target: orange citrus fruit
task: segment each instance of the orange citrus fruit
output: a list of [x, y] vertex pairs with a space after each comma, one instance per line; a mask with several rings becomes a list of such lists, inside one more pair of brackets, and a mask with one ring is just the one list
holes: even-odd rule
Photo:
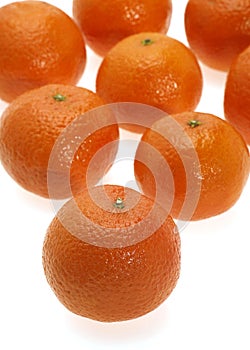
[[81, 316], [104, 322], [112, 322], [132, 319], [143, 315], [155, 309], [170, 295], [178, 280], [180, 269], [180, 240], [178, 232], [171, 217], [165, 215], [165, 211], [151, 200], [143, 195], [131, 189], [113, 185], [105, 185], [96, 187], [77, 196], [66, 203], [60, 210], [50, 225], [45, 238], [43, 250], [43, 266], [48, 283], [61, 303], [72, 312]]
[[[229, 123], [214, 115], [196, 112], [186, 112], [165, 117], [154, 123], [143, 135], [136, 153], [134, 166], [136, 179], [143, 192], [152, 198], [156, 195], [157, 185], [159, 191], [165, 190], [161, 185], [163, 179], [167, 177], [167, 181], [173, 177], [173, 199], [169, 211], [173, 217], [183, 220], [198, 220], [208, 218], [224, 212], [233, 206], [239, 198], [249, 175], [249, 154], [248, 149], [241, 135]], [[158, 151], [169, 167], [171, 176], [163, 171], [157, 158], [153, 157], [150, 151], [145, 151], [147, 145]], [[167, 195], [160, 199], [161, 204], [168, 203]]]
[[187, 110], [194, 110], [200, 99], [202, 90], [202, 77], [199, 65], [193, 53], [179, 41], [158, 33], [140, 33], [125, 38], [109, 51], [99, 68], [96, 81], [96, 91], [107, 103], [118, 102], [137, 102], [153, 106], [163, 110], [169, 113], [178, 113]]
[[79, 29], [73, 20], [61, 10], [54, 6], [45, 2], [39, 1], [22, 1], [9, 4], [0, 8], [0, 98], [8, 102], [12, 101], [16, 97], [26, 91], [49, 83], [76, 84], [79, 80], [84, 70], [86, 62], [86, 52], [84, 39]]
[[225, 90], [224, 103], [225, 118], [242, 134], [248, 144], [250, 144], [250, 46], [237, 56], [237, 58], [233, 62], [230, 68], [227, 78]]
[[172, 5], [171, 0], [139, 0], [135, 1], [127, 0], [73, 0], [73, 14], [81, 29], [85, 37], [87, 43], [93, 51], [102, 56], [106, 55], [109, 50], [117, 43], [124, 38], [130, 35], [141, 32], [150, 31], [160, 32], [165, 34], [167, 32], [170, 22], [172, 11]]
[[[49, 197], [48, 184], [48, 176], [50, 172], [58, 172], [58, 177], [55, 181], [51, 197], [58, 198], [63, 198], [71, 195], [65, 185], [64, 178], [67, 174], [68, 168], [70, 168], [70, 184], [74, 193], [83, 189], [87, 184], [87, 170], [90, 170], [89, 176], [92, 182], [99, 180], [111, 164], [115, 158], [118, 145], [119, 131], [114, 117], [104, 111], [102, 115], [103, 127], [96, 127], [97, 120], [92, 115], [87, 116], [87, 112], [103, 105], [103, 101], [94, 93], [84, 88], [69, 85], [51, 84], [27, 92], [19, 96], [6, 108], [1, 119], [0, 138], [0, 155], [2, 164], [11, 177], [19, 184], [27, 190], [44, 197]], [[58, 146], [56, 156], [60, 165], [48, 169], [52, 150], [61, 134], [64, 136]], [[107, 145], [111, 145], [98, 161], [98, 165], [89, 168], [89, 163], [96, 152]], [[81, 139], [80, 128], [90, 130], [85, 138]], [[78, 122], [71, 133], [67, 135], [67, 128], [76, 121]], [[77, 149], [72, 149], [76, 143]]]
[[249, 23], [250, 13], [250, 4], [249, 0], [215, 0], [209, 1], [189, 0], [186, 7], [185, 16], [185, 28], [188, 41], [190, 45], [201, 61], [212, 68], [220, 70], [227, 71], [235, 57], [250, 44], [250, 27]]

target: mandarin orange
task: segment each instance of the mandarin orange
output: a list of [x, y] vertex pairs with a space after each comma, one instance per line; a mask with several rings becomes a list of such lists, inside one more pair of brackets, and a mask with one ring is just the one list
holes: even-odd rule
[[237, 56], [237, 58], [233, 62], [230, 68], [227, 78], [225, 90], [224, 101], [224, 110], [226, 119], [242, 134], [248, 144], [250, 144], [250, 46]]
[[171, 0], [111, 0], [73, 0], [73, 14], [81, 29], [85, 37], [87, 44], [99, 55], [104, 56], [114, 45], [127, 36], [140, 32], [151, 31], [160, 32], [164, 34], [167, 32], [170, 22], [172, 10], [172, 5]]
[[[229, 123], [214, 115], [196, 112], [185, 112], [179, 114], [168, 116], [157, 121], [143, 135], [135, 156], [135, 176], [138, 183], [144, 193], [152, 198], [156, 197], [156, 191], [161, 192], [166, 190], [162, 185], [163, 179], [167, 180], [165, 186], [173, 179], [173, 183], [169, 185], [169, 199], [173, 194], [173, 200], [168, 204], [168, 194], [158, 196], [158, 200], [163, 205], [169, 205], [169, 211], [174, 218], [185, 220], [198, 220], [208, 218], [224, 212], [233, 206], [239, 198], [246, 183], [249, 175], [249, 154], [248, 149], [241, 135]], [[169, 173], [163, 172], [159, 158], [152, 156], [150, 151], [146, 151], [148, 145], [159, 152], [169, 167]]]
[[19, 1], [0, 7], [0, 98], [9, 102], [24, 92], [50, 83], [75, 84], [79, 81], [85, 68], [86, 60], [86, 52], [84, 39], [79, 29], [73, 20], [61, 10], [54, 6], [45, 2], [39, 1]]
[[185, 16], [185, 28], [188, 41], [191, 47], [197, 55], [199, 59], [209, 66], [216, 69], [227, 71], [235, 57], [250, 44], [250, 26], [249, 22], [250, 14], [250, 4], [249, 0], [215, 0], [209, 1], [189, 0], [186, 7]]
[[96, 81], [96, 91], [107, 103], [118, 102], [134, 102], [141, 103], [153, 106], [163, 110], [168, 113], [177, 113], [195, 109], [200, 99], [202, 90], [202, 77], [200, 68], [196, 58], [190, 50], [180, 42], [176, 40], [159, 33], [140, 33], [127, 37], [114, 46], [105, 57], [99, 68]]
[[73, 313], [99, 321], [108, 322], [123, 321], [141, 316], [155, 309], [170, 295], [176, 285], [180, 270], [180, 238], [176, 227], [171, 217], [166, 215], [165, 211], [151, 200], [143, 195], [131, 189], [113, 185], [107, 185], [89, 189], [67, 202], [60, 210], [50, 225], [45, 238], [43, 250], [43, 264], [46, 277], [49, 284], [60, 302]]
[[[69, 85], [55, 84], [49, 84], [37, 89], [31, 90], [21, 95], [12, 102], [4, 112], [1, 120], [0, 137], [0, 155], [2, 164], [11, 177], [19, 184], [27, 190], [44, 197], [63, 198], [71, 196], [71, 190], [75, 193], [82, 190], [86, 186], [89, 178], [93, 184], [99, 180], [109, 168], [115, 158], [118, 146], [119, 130], [114, 116], [105, 109], [101, 114], [102, 124], [98, 123], [98, 115], [85, 113], [95, 110], [105, 103], [93, 92], [86, 89]], [[105, 146], [105, 151], [98, 158], [98, 163], [90, 167], [89, 165], [94, 155]]]

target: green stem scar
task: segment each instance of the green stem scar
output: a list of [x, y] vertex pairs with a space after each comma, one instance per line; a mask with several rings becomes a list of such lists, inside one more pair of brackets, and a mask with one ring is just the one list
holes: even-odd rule
[[115, 204], [113, 204], [115, 208], [119, 209], [123, 209], [125, 206], [123, 201], [119, 196], [114, 203]]
[[141, 41], [141, 42], [143, 46], [147, 46], [153, 44], [153, 40], [149, 38], [147, 38]]
[[201, 122], [197, 120], [190, 120], [187, 124], [192, 128], [194, 128], [202, 124], [201, 123]]
[[57, 94], [53, 96], [54, 100], [61, 102], [61, 101], [65, 101], [66, 100], [66, 96], [64, 96], [60, 94]]

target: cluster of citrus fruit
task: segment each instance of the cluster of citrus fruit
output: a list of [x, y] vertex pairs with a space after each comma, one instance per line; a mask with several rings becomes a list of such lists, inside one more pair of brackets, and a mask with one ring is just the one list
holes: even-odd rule
[[[177, 227], [172, 218], [183, 220], [199, 220], [220, 214], [232, 207], [240, 196], [249, 176], [250, 110], [250, 5], [248, 0], [218, 0], [210, 1], [188, 0], [185, 15], [185, 30], [191, 49], [179, 41], [166, 35], [171, 20], [172, 4], [170, 0], [73, 0], [73, 19], [54, 6], [42, 1], [27, 1], [15, 2], [0, 8], [0, 98], [10, 103], [1, 117], [0, 140], [0, 155], [2, 164], [11, 177], [25, 189], [43, 197], [55, 199], [72, 197], [59, 211], [48, 229], [43, 248], [43, 265], [47, 280], [59, 300], [74, 313], [100, 321], [110, 322], [136, 318], [154, 309], [168, 297], [176, 285], [180, 271], [180, 239]], [[134, 165], [135, 177], [143, 193], [115, 185], [95, 186], [112, 165], [117, 153], [120, 127], [143, 133], [135, 157]], [[211, 114], [195, 112], [202, 93], [203, 79], [198, 59], [214, 68], [228, 71], [224, 102], [227, 121]], [[100, 56], [104, 56], [96, 76], [96, 92], [77, 86], [86, 65], [86, 44]], [[141, 106], [142, 115], [137, 115], [131, 104], [133, 119], [120, 111], [115, 103], [133, 103]], [[158, 111], [152, 124], [140, 120], [148, 117], [144, 105], [153, 107], [148, 112]]]

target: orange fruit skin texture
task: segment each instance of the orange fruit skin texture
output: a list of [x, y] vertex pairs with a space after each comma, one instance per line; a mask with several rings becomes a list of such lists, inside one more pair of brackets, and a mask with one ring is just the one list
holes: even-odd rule
[[75, 85], [81, 77], [86, 65], [86, 51], [84, 39], [79, 29], [73, 20], [58, 8], [42, 1], [24, 1], [9, 4], [0, 8], [0, 89], [0, 98], [9, 102], [24, 92], [50, 83], [58, 83]]
[[[48, 176], [47, 172], [50, 155], [54, 145], [61, 132], [76, 118], [86, 112], [98, 107], [103, 106], [103, 101], [94, 93], [86, 89], [69, 85], [55, 84], [50, 84], [37, 89], [30, 90], [17, 98], [8, 106], [2, 115], [0, 133], [0, 156], [2, 164], [7, 172], [16, 182], [27, 190], [44, 197], [49, 197], [47, 184]], [[70, 179], [72, 190], [75, 193], [83, 189], [86, 185], [86, 180], [85, 178], [88, 166], [91, 159], [98, 149], [119, 138], [119, 133], [117, 124], [112, 124], [96, 131], [87, 137], [81, 144], [74, 156], [71, 164], [70, 175]], [[108, 151], [99, 162], [98, 169], [94, 169], [90, 175], [93, 181], [98, 181], [113, 161], [116, 155], [118, 144], [112, 143]], [[55, 182], [53, 192], [54, 198], [65, 198], [69, 196], [68, 192], [58, 183]], [[64, 101], [56, 101], [53, 96], [60, 94], [66, 97]], [[112, 123], [108, 116], [106, 121]], [[64, 155], [67, 159], [67, 149]], [[72, 140], [68, 140], [69, 146]], [[102, 118], [107, 118], [104, 114]]]
[[[48, 283], [61, 303], [72, 312], [81, 316], [104, 322], [112, 322], [128, 320], [141, 316], [153, 310], [158, 306], [170, 295], [178, 280], [180, 271], [180, 238], [175, 225], [171, 217], [165, 217], [162, 225], [145, 239], [133, 245], [109, 248], [88, 243], [79, 237], [74, 236], [63, 225], [59, 218], [67, 216], [73, 225], [76, 213], [71, 206], [73, 198], [63, 207], [49, 226], [43, 248], [43, 266]], [[87, 191], [75, 198], [78, 206], [82, 213], [90, 219], [90, 223], [82, 224], [81, 229], [84, 237], [86, 231], [90, 233], [94, 241], [97, 234], [95, 224], [101, 225], [104, 236], [108, 228], [115, 227], [118, 233], [123, 230], [123, 236], [130, 238], [135, 234], [142, 234], [139, 222], [143, 221], [155, 204], [153, 201], [141, 194], [138, 202], [126, 211], [126, 206], [130, 206], [130, 198], [135, 191], [131, 189], [126, 189], [125, 209], [114, 212], [113, 203], [118, 196], [123, 198], [124, 188], [113, 185], [107, 185], [103, 188], [107, 195], [105, 208], [100, 208], [101, 200], [97, 202], [90, 199]], [[91, 191], [97, 199], [103, 187], [99, 186]], [[160, 217], [162, 214], [161, 207], [157, 207], [156, 212]], [[117, 238], [114, 233], [114, 242]]]
[[191, 47], [198, 56], [200, 60], [212, 68], [224, 71], [228, 70], [234, 58], [250, 44], [250, 26], [249, 22], [250, 14], [250, 4], [249, 0], [215, 0], [209, 1], [189, 0], [186, 7], [185, 16], [185, 28], [188, 41]]
[[245, 50], [239, 54], [232, 64], [229, 71], [227, 78], [225, 90], [224, 103], [224, 110], [226, 119], [242, 134], [248, 144], [250, 144], [250, 46]]
[[76, 20], [85, 36], [86, 42], [94, 52], [104, 57], [113, 46], [126, 37], [136, 33], [150, 31], [159, 32], [165, 34], [169, 27], [172, 11], [172, 4], [171, 0], [104, 0], [73, 0], [73, 14]]
[[[176, 40], [159, 33], [141, 33], [130, 36], [124, 39], [111, 49], [104, 59], [98, 71], [96, 82], [96, 91], [107, 103], [118, 102], [135, 102], [142, 103], [156, 107], [170, 113], [178, 113], [187, 110], [194, 110], [199, 101], [201, 96], [203, 82], [200, 68], [196, 59], [192, 52], [180, 42]], [[148, 39], [152, 40], [152, 44], [144, 45], [143, 41]]]
[[[192, 142], [189, 146], [185, 139], [174, 134], [172, 138], [168, 140], [158, 133], [169, 127], [168, 117], [163, 118], [152, 125], [152, 129], [148, 129], [142, 137], [142, 141], [149, 144], [160, 152], [164, 157], [170, 168], [174, 181], [174, 190], [175, 190], [173, 203], [170, 213], [173, 217], [183, 220], [199, 220], [211, 217], [224, 212], [233, 206], [239, 198], [249, 175], [249, 154], [248, 149], [241, 135], [227, 122], [213, 115], [196, 112], [185, 112], [180, 114], [172, 115], [171, 118], [178, 122], [182, 129]], [[139, 144], [136, 154], [134, 167], [136, 180], [144, 193], [154, 199], [156, 189], [156, 185], [164, 174], [157, 167], [156, 161], [143, 151], [144, 146]], [[197, 205], [194, 209], [193, 214], [188, 217], [185, 216], [188, 211], [180, 214], [187, 194], [187, 172], [182, 159], [188, 159], [190, 152], [190, 146], [195, 150], [198, 157], [200, 171], [197, 172], [191, 168], [191, 177], [193, 185], [192, 190], [194, 194], [201, 185]], [[196, 127], [192, 128], [187, 124], [191, 120], [198, 120], [201, 124]], [[154, 177], [147, 166], [150, 162], [154, 168]], [[192, 205], [191, 201], [186, 204], [188, 209]], [[183, 155], [181, 159], [180, 149]], [[192, 163], [192, 159], [188, 160]]]

